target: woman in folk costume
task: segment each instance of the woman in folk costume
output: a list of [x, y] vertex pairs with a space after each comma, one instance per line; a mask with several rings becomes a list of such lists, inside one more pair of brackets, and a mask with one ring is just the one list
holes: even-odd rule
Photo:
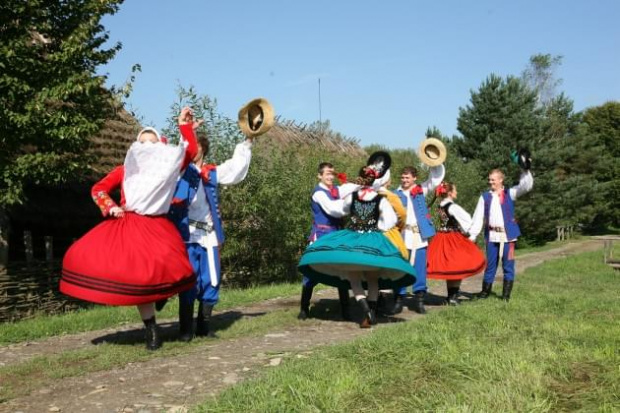
[[456, 184], [444, 181], [436, 189], [436, 195], [442, 199], [438, 208], [441, 226], [437, 233], [428, 246], [427, 269], [427, 276], [431, 279], [441, 279], [446, 280], [448, 296], [447, 301], [449, 305], [459, 305], [458, 292], [463, 279], [479, 273], [485, 268], [486, 262], [482, 253], [475, 244], [463, 234], [471, 227], [472, 218], [465, 210], [454, 202], [457, 197], [457, 189]]
[[[366, 167], [362, 168], [356, 182], [361, 188], [344, 198], [343, 209], [351, 215], [347, 229], [333, 232], [320, 238], [306, 249], [299, 263], [300, 271], [311, 280], [333, 286], [351, 288], [357, 301], [363, 310], [364, 318], [360, 324], [360, 328], [367, 328], [376, 323], [377, 302], [379, 289], [396, 288], [413, 284], [415, 280], [415, 269], [405, 260], [406, 250], [399, 233], [398, 225], [404, 225], [405, 211], [397, 197], [384, 188], [389, 181], [391, 158], [386, 152], [376, 152], [371, 155]], [[368, 297], [364, 290], [364, 284], [368, 286]]]
[[[162, 142], [156, 129], [146, 128], [141, 131], [127, 153], [124, 163], [93, 186], [91, 195], [105, 217], [111, 217], [98, 225], [73, 244], [64, 256], [60, 289], [62, 293], [94, 303], [113, 305], [137, 305], [146, 329], [146, 347], [153, 351], [161, 346], [154, 313], [154, 302], [191, 288], [195, 282], [195, 277], [187, 256], [184, 243], [175, 227], [166, 217], [180, 173], [197, 153], [197, 146], [193, 128], [198, 126], [199, 122], [194, 122], [190, 108], [184, 108], [179, 117], [179, 126], [184, 140], [178, 146], [168, 145]], [[110, 197], [110, 193], [120, 187], [121, 191], [121, 202], [119, 207]]]

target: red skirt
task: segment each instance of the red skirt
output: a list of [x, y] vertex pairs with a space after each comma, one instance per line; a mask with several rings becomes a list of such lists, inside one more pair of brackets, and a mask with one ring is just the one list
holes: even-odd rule
[[64, 294], [95, 303], [114, 305], [132, 305], [149, 303], [172, 296], [193, 287], [195, 278], [184, 243], [176, 227], [164, 216], [147, 216], [126, 212], [124, 217], [108, 219], [96, 226], [71, 246], [64, 257], [60, 285], [60, 291]]
[[485, 268], [486, 262], [482, 253], [475, 244], [459, 232], [438, 232], [433, 238], [428, 247], [427, 252], [427, 278], [435, 279], [456, 280], [461, 280], [479, 273]]

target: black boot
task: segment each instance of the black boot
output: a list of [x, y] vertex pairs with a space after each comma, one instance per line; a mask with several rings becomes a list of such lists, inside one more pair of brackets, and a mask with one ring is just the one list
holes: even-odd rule
[[158, 327], [156, 323], [155, 316], [154, 316], [146, 320], [142, 320], [145, 326], [145, 334], [146, 348], [149, 350], [156, 350], [160, 348], [162, 344], [160, 336]]
[[491, 293], [492, 289], [492, 283], [483, 282], [482, 289], [482, 290], [478, 295], [477, 297], [481, 299], [485, 299], [488, 298]]
[[510, 299], [511, 294], [514, 282], [514, 280], [510, 281], [508, 280], [504, 280], [503, 283], [503, 288], [502, 299], [505, 301], [509, 301]]
[[459, 287], [449, 287], [447, 288], [448, 292], [447, 303], [450, 306], [455, 306], [460, 305], [460, 301], [458, 299]]
[[395, 295], [394, 302], [394, 304], [390, 312], [391, 315], [395, 315], [401, 313], [403, 309], [403, 303], [405, 296], [403, 295]]
[[304, 320], [310, 317], [310, 311], [309, 307], [311, 298], [313, 293], [313, 286], [303, 286], [302, 288], [300, 308], [300, 312], [297, 319]]
[[198, 310], [198, 314], [196, 322], [196, 336], [203, 337], [216, 337], [210, 329], [210, 323], [212, 314], [213, 306], [202, 302], [200, 302]]
[[371, 310], [369, 306], [369, 304], [365, 298], [363, 298], [357, 301], [360, 306], [362, 309], [363, 317], [364, 317], [360, 323], [360, 328], [370, 328], [372, 324], [373, 319], [373, 315]]
[[162, 310], [168, 301], [167, 297], [166, 299], [160, 300], [155, 302], [155, 308], [158, 312]]
[[376, 301], [367, 301], [370, 311], [370, 324], [372, 325], [376, 325], [377, 323], [378, 302]]
[[185, 303], [181, 300], [179, 303], [179, 340], [184, 342], [188, 342], [192, 340], [194, 336], [193, 319], [194, 305], [193, 301], [190, 303]]
[[413, 310], [418, 313], [421, 314], [426, 314], [426, 311], [424, 305], [424, 300], [426, 293], [425, 291], [419, 291], [414, 293], [413, 300]]
[[352, 318], [350, 318], [349, 305], [349, 290], [343, 287], [339, 288], [338, 287], [339, 303], [340, 301], [341, 313], [342, 319], [348, 321]]

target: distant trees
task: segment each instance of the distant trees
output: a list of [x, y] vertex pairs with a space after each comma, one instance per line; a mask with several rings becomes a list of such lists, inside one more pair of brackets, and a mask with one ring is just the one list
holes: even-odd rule
[[572, 100], [555, 89], [562, 83], [555, 76], [555, 70], [561, 63], [561, 56], [533, 55], [528, 66], [521, 78], [509, 76], [504, 79], [491, 74], [471, 96], [470, 104], [460, 109], [457, 124], [460, 135], [450, 142], [458, 156], [474, 165], [482, 177], [497, 166], [507, 172], [507, 185], [518, 178], [518, 168], [510, 160], [510, 152], [520, 147], [528, 147], [533, 155], [534, 190], [516, 205], [524, 235], [523, 242], [540, 243], [555, 237], [555, 226], [571, 225], [580, 226], [586, 232], [599, 231], [610, 225], [618, 226], [620, 205], [620, 102], [610, 102], [598, 107], [590, 108], [581, 113], [574, 113]]

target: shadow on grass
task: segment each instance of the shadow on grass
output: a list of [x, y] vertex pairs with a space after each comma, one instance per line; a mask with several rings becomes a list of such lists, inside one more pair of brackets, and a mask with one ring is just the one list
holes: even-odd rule
[[[91, 343], [96, 345], [106, 343], [121, 345], [133, 345], [142, 343], [144, 340], [144, 328], [138, 328], [132, 330], [120, 331], [92, 339]], [[267, 312], [246, 313], [232, 310], [234, 311], [227, 311], [213, 315], [211, 321], [212, 331], [217, 334], [218, 331], [224, 331], [231, 327], [235, 322], [243, 318], [250, 318], [263, 316]], [[159, 323], [160, 334], [164, 342], [176, 341], [179, 333], [179, 322]]]

